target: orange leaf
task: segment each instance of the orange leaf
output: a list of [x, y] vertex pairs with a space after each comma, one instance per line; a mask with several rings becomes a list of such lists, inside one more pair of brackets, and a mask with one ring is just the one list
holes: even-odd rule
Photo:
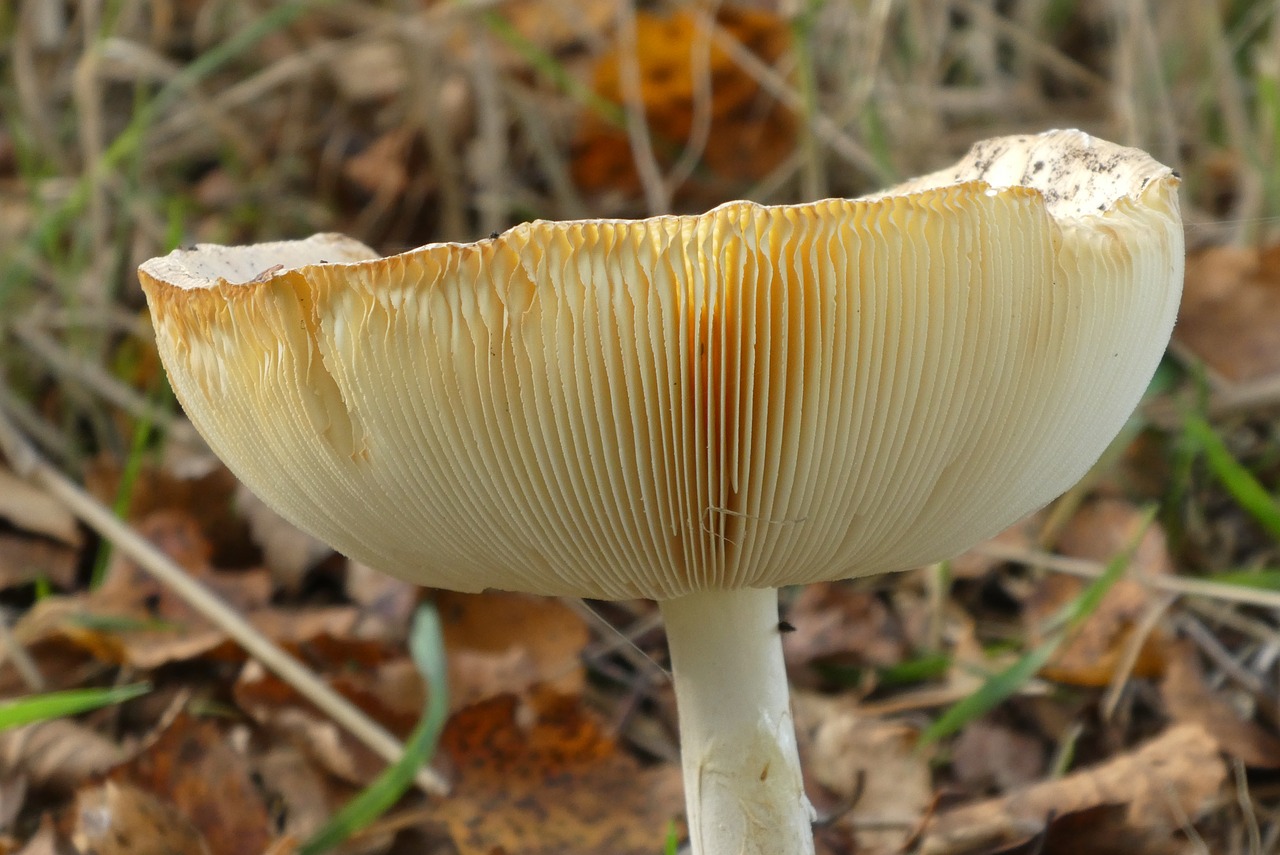
[[666, 825], [680, 814], [683, 803], [680, 770], [672, 764], [643, 769], [635, 760], [620, 751], [575, 698], [540, 690], [522, 699], [506, 695], [476, 704], [453, 715], [442, 736], [440, 750], [457, 771], [453, 795], [439, 803], [432, 815], [447, 825], [462, 855], [488, 855], [496, 851], [537, 855], [631, 855], [648, 855], [661, 850]]
[[[675, 163], [688, 145], [702, 145], [700, 164], [710, 174], [700, 176], [710, 194], [715, 196], [714, 182], [731, 183], [759, 179], [774, 169], [793, 148], [797, 123], [789, 110], [761, 89], [760, 84], [725, 51], [700, 30], [697, 18], [689, 12], [678, 11], [665, 15], [637, 12], [635, 50], [645, 117], [659, 164], [666, 169]], [[574, 180], [587, 192], [618, 191], [634, 195], [641, 185], [626, 131], [592, 113], [584, 119], [577, 138], [573, 167]], [[715, 23], [766, 65], [772, 65], [790, 49], [790, 30], [780, 17], [764, 11], [720, 8]], [[604, 99], [620, 106], [625, 103], [621, 46], [600, 58], [594, 73], [594, 91]], [[694, 124], [699, 87], [709, 87], [709, 130], [704, 141], [699, 139]], [[709, 51], [708, 67], [703, 74], [699, 58]]]

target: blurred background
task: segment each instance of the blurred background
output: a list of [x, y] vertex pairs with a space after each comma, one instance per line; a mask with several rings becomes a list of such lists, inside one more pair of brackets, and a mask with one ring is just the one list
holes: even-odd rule
[[[434, 241], [473, 241], [525, 221], [699, 212], [731, 198], [783, 203], [861, 194], [951, 163], [979, 138], [1068, 126], [1146, 150], [1181, 173], [1189, 255], [1183, 316], [1147, 403], [1086, 481], [1044, 512], [956, 561], [889, 578], [783, 592], [788, 656], [822, 852], [1274, 852], [1280, 845], [1280, 422], [1280, 2], [1270, 0], [782, 0], [699, 2], [488, 0], [7, 0], [0, 20], [0, 413], [63, 474], [210, 586], [393, 733], [410, 736], [429, 690], [404, 650], [418, 593], [330, 554], [261, 507], [194, 440], [159, 367], [135, 270], [141, 261], [196, 242], [239, 244], [342, 231], [388, 254]], [[97, 712], [0, 720], [0, 852], [295, 852], [383, 766], [147, 574], [113, 541], [78, 522], [67, 501], [0, 468], [0, 699], [43, 698], [67, 690], [102, 691]], [[545, 602], [508, 595], [440, 596], [453, 702], [436, 761], [453, 774], [454, 796], [434, 802], [416, 794], [347, 830], [341, 852], [677, 852], [682, 808], [662, 637], [650, 605]], [[130, 846], [113, 851], [103, 827], [129, 831]]]

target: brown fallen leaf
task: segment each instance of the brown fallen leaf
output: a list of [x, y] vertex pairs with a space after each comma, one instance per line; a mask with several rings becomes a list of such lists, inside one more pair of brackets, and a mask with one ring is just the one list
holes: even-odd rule
[[296, 855], [299, 848], [299, 840], [292, 836], [286, 835], [270, 844], [261, 855]]
[[909, 652], [902, 627], [875, 593], [855, 589], [848, 584], [836, 582], [806, 585], [785, 610], [786, 621], [795, 629], [783, 635], [784, 656], [791, 679], [805, 682], [806, 675], [827, 666], [844, 668], [886, 666], [900, 662]]
[[20, 478], [4, 467], [0, 465], [0, 518], [17, 530], [47, 538], [72, 547], [81, 545], [83, 538], [75, 517], [62, 503], [41, 489]]
[[1199, 725], [1173, 725], [1156, 738], [1103, 764], [1057, 779], [1045, 781], [1001, 797], [945, 811], [928, 820], [918, 850], [921, 855], [952, 855], [986, 852], [995, 847], [1015, 845], [1039, 833], [1050, 818], [1107, 805], [1125, 805], [1124, 831], [1138, 841], [1160, 845], [1189, 820], [1193, 821], [1217, 800], [1227, 780], [1227, 769], [1216, 740]]
[[20, 774], [34, 786], [44, 789], [69, 793], [74, 787], [87, 778], [124, 762], [134, 749], [127, 743], [107, 738], [94, 730], [70, 719], [53, 719], [33, 724], [0, 731], [0, 777], [6, 778]]
[[668, 823], [682, 815], [683, 800], [680, 769], [672, 763], [646, 768], [619, 750], [575, 697], [537, 689], [521, 698], [511, 695], [489, 699], [457, 712], [445, 727], [439, 750], [455, 770], [453, 795], [433, 806], [432, 816], [447, 826], [461, 855], [492, 855], [495, 851], [528, 855], [649, 855], [660, 850]]
[[[13, 630], [16, 638], [27, 647], [53, 639], [67, 639], [102, 661], [148, 670], [173, 662], [205, 657], [234, 661], [244, 659], [244, 652], [182, 599], [130, 559], [118, 554], [110, 564], [105, 582], [95, 590], [67, 596], [45, 598], [25, 613]], [[357, 608], [339, 607], [279, 610], [271, 605], [272, 581], [266, 570], [220, 571], [210, 565], [211, 544], [193, 516], [179, 509], [153, 511], [136, 523], [139, 531], [225, 602], [246, 615], [256, 628], [280, 644], [296, 645], [326, 633], [338, 636], [350, 634], [360, 617]]]
[[[426, 691], [421, 676], [400, 645], [333, 634], [320, 634], [305, 642], [293, 646], [301, 659], [362, 710], [401, 737], [408, 734], [421, 716]], [[238, 706], [271, 732], [288, 738], [324, 770], [351, 785], [364, 786], [385, 768], [385, 762], [301, 697], [294, 689], [252, 659], [246, 663], [232, 691]]]
[[74, 851], [70, 843], [58, 829], [50, 814], [46, 814], [42, 816], [39, 829], [15, 855], [81, 855]]
[[[252, 780], [246, 755], [231, 746], [229, 736], [219, 722], [179, 713], [156, 739], [136, 758], [112, 773], [112, 782], [123, 785], [122, 792], [133, 793], [147, 792], [164, 799], [173, 812], [185, 818], [213, 852], [219, 855], [259, 855], [269, 843], [267, 811], [257, 788]], [[153, 802], [141, 798], [136, 804], [143, 810]], [[173, 852], [195, 852], [191, 849], [174, 848]]]
[[[515, 31], [546, 55], [555, 55], [559, 61], [566, 61], [585, 44], [604, 40], [616, 22], [617, 6], [608, 0], [580, 0], [570, 5], [554, 0], [503, 0], [493, 5]], [[529, 56], [500, 41], [496, 45], [496, 62], [512, 68], [527, 67]], [[463, 50], [470, 50], [474, 46], [466, 45]]]
[[47, 608], [47, 604], [63, 601], [63, 597], [48, 597], [36, 603], [13, 627], [12, 634], [16, 644], [22, 647], [43, 682], [37, 686], [28, 682], [8, 651], [0, 645], [0, 699], [10, 699], [37, 691], [53, 691], [99, 683], [102, 678], [102, 666], [82, 648], [59, 634], [56, 627], [59, 616], [50, 613], [48, 622], [28, 622], [29, 613]]
[[[224, 635], [208, 624], [182, 600], [129, 559], [118, 553], [110, 564], [105, 581], [93, 591], [42, 600], [21, 618], [14, 633], [29, 645], [55, 636], [69, 639], [105, 662], [130, 664], [142, 670], [203, 654], [223, 643]], [[160, 510], [147, 515], [138, 525], [138, 530], [187, 570], [237, 607], [247, 611], [270, 600], [269, 580], [248, 574], [215, 574], [209, 564], [210, 544], [194, 519], [181, 510]]]
[[1280, 373], [1280, 243], [1265, 248], [1225, 246], [1209, 248], [1190, 256], [1187, 261], [1185, 287], [1175, 337], [1221, 375], [1234, 382], [1253, 380]]
[[951, 745], [951, 767], [957, 781], [970, 792], [996, 791], [1003, 792], [1030, 784], [1044, 772], [1046, 757], [1045, 746], [1033, 736], [1006, 726], [985, 720], [969, 722], [960, 732]]
[[323, 559], [333, 553], [333, 549], [287, 521], [241, 484], [236, 487], [235, 502], [237, 510], [247, 523], [252, 538], [262, 551], [265, 566], [270, 571], [272, 580], [281, 587], [292, 590], [297, 588], [308, 571]]
[[82, 534], [75, 517], [58, 501], [40, 489], [19, 478], [4, 467], [0, 467], [0, 522], [5, 530], [0, 532], [0, 589], [21, 585], [43, 578], [62, 588], [68, 588], [75, 584]]
[[13, 829], [26, 803], [29, 790], [27, 778], [20, 773], [0, 776], [0, 855], [13, 847], [6, 845], [5, 834]]
[[1159, 690], [1174, 721], [1198, 724], [1213, 734], [1224, 752], [1240, 760], [1247, 766], [1272, 769], [1280, 768], [1280, 738], [1264, 729], [1258, 723], [1244, 718], [1226, 699], [1211, 691], [1206, 683], [1195, 647], [1189, 641], [1181, 640], [1168, 646], [1166, 650], [1167, 668]]
[[41, 537], [34, 537], [12, 532], [0, 532], [0, 590], [26, 584], [43, 579], [62, 589], [72, 588], [75, 583], [80, 559], [79, 550]]
[[[1029, 551], [1037, 548], [1040, 532], [1043, 526], [1044, 518], [1043, 512], [1037, 512], [1026, 517], [986, 541], [1004, 546]], [[957, 579], [976, 579], [980, 578], [1002, 563], [1002, 559], [996, 558], [984, 553], [979, 546], [969, 550], [950, 560], [948, 564], [951, 575]]]
[[391, 576], [359, 562], [349, 561], [345, 581], [345, 592], [349, 599], [361, 607], [361, 622], [355, 633], [361, 637], [378, 637], [401, 642], [411, 623], [413, 614], [418, 604], [421, 588], [406, 581]]
[[[727, 184], [760, 178], [772, 171], [793, 149], [797, 122], [791, 112], [762, 89], [756, 79], [714, 41], [708, 47], [696, 15], [681, 9], [662, 14], [643, 10], [636, 13], [636, 48], [617, 47], [600, 58], [594, 72], [593, 90], [602, 98], [618, 106], [625, 103], [622, 52], [634, 53], [640, 77], [640, 97], [653, 141], [654, 154], [662, 167], [670, 168], [690, 144], [702, 146], [697, 183], [704, 186], [684, 188], [701, 196], [715, 196], [714, 180]], [[594, 113], [585, 114], [575, 145], [571, 174], [580, 187], [591, 193], [614, 191], [633, 196], [641, 187], [627, 131]], [[716, 7], [716, 23], [759, 61], [772, 66], [790, 49], [790, 30], [786, 20], [771, 12], [725, 6]], [[702, 137], [694, 125], [699, 87], [709, 87], [708, 126]], [[704, 55], [708, 67], [705, 78], [696, 72], [698, 55]]]
[[213, 855], [213, 850], [195, 826], [170, 803], [139, 788], [110, 781], [102, 785], [85, 789], [78, 793], [75, 807], [72, 840], [80, 851], [104, 855]]
[[[129, 494], [129, 504], [124, 517], [136, 526], [157, 511], [174, 512], [193, 520], [204, 539], [210, 562], [215, 566], [237, 568], [252, 566], [257, 561], [257, 548], [251, 541], [247, 524], [235, 511], [234, 494], [240, 482], [220, 462], [203, 454], [189, 455], [165, 469], [145, 464], [134, 477]], [[120, 462], [105, 456], [92, 460], [85, 472], [85, 488], [110, 506], [115, 503], [123, 475]], [[159, 370], [158, 356], [153, 355], [155, 370]], [[184, 474], [189, 466], [191, 475]]]
[[905, 723], [860, 715], [855, 707], [840, 701], [831, 702], [805, 693], [796, 697], [797, 731], [806, 778], [840, 799], [833, 807], [846, 809], [839, 823], [850, 828], [860, 851], [897, 851], [905, 843], [934, 799], [928, 753], [917, 750], [918, 730]]
[[412, 128], [396, 127], [384, 133], [372, 142], [362, 151], [346, 160], [342, 168], [344, 178], [372, 198], [388, 201], [403, 196], [411, 181], [411, 161], [417, 138]]
[[[1151, 590], [1136, 581], [1122, 578], [1112, 586], [1096, 609], [1054, 655], [1041, 672], [1043, 677], [1067, 684], [1087, 686], [1105, 686], [1111, 682], [1122, 662], [1133, 631], [1152, 602]], [[1142, 514], [1133, 504], [1117, 499], [1103, 498], [1082, 507], [1068, 523], [1058, 541], [1058, 551], [1069, 556], [1106, 562], [1122, 551], [1134, 536]], [[1023, 616], [1033, 639], [1040, 639], [1041, 627], [1084, 589], [1085, 581], [1059, 574], [1046, 575], [1026, 605]], [[1145, 532], [1128, 568], [1135, 575], [1155, 576], [1173, 572], [1164, 531], [1154, 523]], [[1143, 643], [1132, 672], [1137, 677], [1156, 677], [1163, 669], [1163, 630], [1157, 628]]]
[[556, 599], [515, 593], [497, 592], [470, 594], [439, 592], [436, 597], [446, 648], [449, 652], [450, 703], [454, 710], [503, 693], [520, 694], [537, 683], [564, 694], [581, 693], [586, 674], [579, 658], [591, 638], [584, 621], [573, 611]]
[[1124, 805], [1104, 804], [1090, 808], [1055, 815], [1037, 832], [1024, 841], [994, 850], [984, 850], [983, 855], [1077, 855], [1084, 852], [1090, 855], [1186, 855], [1187, 850], [1182, 841], [1174, 839], [1153, 841], [1129, 828], [1125, 822], [1125, 809]]
[[251, 759], [254, 776], [261, 781], [261, 787], [268, 796], [268, 803], [272, 806], [273, 826], [295, 840], [306, 840], [330, 818], [338, 803], [337, 796], [322, 772], [298, 746], [282, 741], [273, 741], [261, 752], [256, 753]]

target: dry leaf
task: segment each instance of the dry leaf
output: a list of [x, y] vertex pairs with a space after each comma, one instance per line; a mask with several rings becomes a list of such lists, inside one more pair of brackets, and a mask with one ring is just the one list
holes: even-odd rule
[[[217, 855], [259, 855], [269, 842], [267, 811], [257, 788], [251, 778], [248, 762], [243, 753], [232, 748], [228, 736], [218, 722], [180, 713], [138, 758], [111, 774], [114, 781], [143, 789], [162, 797], [194, 827]], [[172, 849], [176, 852], [195, 851], [188, 849]]]
[[291, 836], [287, 835], [271, 843], [263, 853], [263, 855], [297, 855], [299, 844], [299, 840]]
[[345, 592], [349, 599], [361, 607], [362, 615], [356, 634], [362, 637], [374, 637], [398, 641], [404, 638], [417, 605], [421, 588], [411, 583], [386, 574], [360, 562], [348, 561], [345, 582]]
[[1195, 648], [1190, 642], [1183, 640], [1170, 645], [1166, 649], [1167, 668], [1161, 687], [1161, 694], [1174, 721], [1199, 724], [1214, 735], [1223, 751], [1252, 767], [1273, 769], [1280, 768], [1280, 739], [1253, 721], [1245, 718], [1224, 698], [1212, 692], [1206, 684]]
[[970, 791], [982, 792], [992, 789], [1002, 792], [1032, 783], [1043, 773], [1046, 760], [1044, 745], [1036, 738], [1008, 727], [983, 720], [968, 723], [951, 744], [951, 766], [956, 779]]
[[919, 849], [920, 855], [953, 855], [988, 851], [992, 847], [1019, 843], [1038, 832], [1051, 817], [1113, 804], [1126, 806], [1125, 829], [1138, 840], [1160, 842], [1176, 832], [1189, 818], [1192, 822], [1216, 801], [1228, 777], [1216, 740], [1199, 725], [1177, 725], [1130, 753], [1120, 755], [1100, 765], [1058, 779], [1042, 782], [1006, 796], [946, 811], [929, 819]]
[[446, 648], [449, 652], [450, 703], [456, 709], [502, 693], [520, 694], [536, 683], [564, 694], [579, 694], [583, 688], [584, 671], [579, 659], [590, 638], [586, 625], [577, 614], [557, 600], [523, 594], [500, 592], [469, 594], [441, 592], [436, 597]]
[[[792, 113], [763, 91], [757, 81], [714, 42], [707, 46], [708, 33], [699, 26], [696, 14], [681, 9], [664, 14], [637, 11], [635, 59], [640, 75], [640, 94], [655, 154], [661, 166], [669, 169], [680, 157], [687, 146], [702, 144], [700, 163], [706, 170], [704, 195], [716, 195], [709, 182], [713, 176], [728, 184], [764, 177], [794, 149], [796, 123]], [[575, 146], [572, 170], [575, 181], [587, 192], [619, 191], [632, 196], [641, 187], [627, 132], [592, 112], [585, 116]], [[785, 20], [769, 12], [720, 6], [716, 12], [716, 23], [765, 65], [774, 65], [790, 49], [790, 30]], [[619, 47], [599, 59], [594, 74], [594, 92], [615, 105], [625, 104], [621, 52], [627, 48]], [[709, 127], [705, 140], [698, 139], [695, 125], [697, 90], [709, 86]], [[698, 74], [698, 56], [709, 52], [707, 75]]]
[[78, 549], [39, 537], [32, 537], [10, 532], [0, 532], [0, 589], [28, 584], [42, 578], [63, 589], [69, 589], [75, 585], [80, 556]]
[[[1038, 546], [1039, 533], [1043, 525], [1043, 512], [1037, 512], [1024, 518], [988, 540], [988, 542], [1015, 549], [1030, 551]], [[948, 561], [949, 571], [954, 578], [968, 580], [981, 578], [997, 566], [1003, 563], [1002, 559], [994, 558], [983, 553], [980, 548], [974, 548]]]
[[907, 724], [862, 716], [850, 710], [841, 710], [818, 723], [802, 748], [803, 764], [807, 775], [838, 797], [854, 800], [847, 817], [855, 825], [858, 845], [873, 850], [896, 850], [906, 841], [934, 798], [927, 754], [916, 750], [917, 730]]
[[[26, 803], [28, 791], [28, 781], [25, 775], [19, 773], [10, 775], [0, 775], [0, 833], [11, 831]], [[0, 854], [8, 850], [1, 835], [0, 838]]]
[[355, 44], [345, 50], [337, 52], [328, 66], [328, 71], [345, 99], [354, 102], [383, 100], [404, 92], [409, 80], [406, 46], [400, 39], [382, 38]]
[[244, 486], [238, 485], [235, 497], [236, 507], [247, 523], [254, 542], [262, 549], [265, 564], [277, 584], [290, 589], [296, 588], [310, 569], [333, 552], [332, 548], [299, 529], [278, 514]]
[[[129, 506], [124, 517], [136, 526], [157, 511], [184, 514], [195, 522], [209, 550], [209, 561], [217, 567], [246, 567], [256, 563], [257, 551], [250, 539], [246, 523], [236, 514], [233, 500], [239, 481], [219, 462], [209, 469], [207, 457], [198, 454], [186, 456], [181, 471], [145, 466], [135, 475], [129, 494]], [[115, 503], [122, 476], [118, 461], [101, 456], [90, 463], [85, 472], [85, 488], [108, 505]], [[181, 473], [191, 471], [191, 478]]]
[[213, 850], [193, 824], [169, 803], [138, 788], [108, 781], [105, 785], [82, 790], [77, 796], [73, 842], [81, 851], [102, 855], [213, 855]]
[[79, 855], [63, 837], [58, 831], [50, 815], [46, 814], [42, 817], [39, 829], [15, 855]]
[[[1048, 679], [1075, 685], [1104, 686], [1111, 682], [1120, 666], [1133, 630], [1153, 601], [1149, 588], [1131, 579], [1121, 579], [1112, 586], [1094, 612], [1064, 644], [1040, 673]], [[1066, 555], [1103, 562], [1110, 560], [1130, 543], [1143, 516], [1132, 504], [1116, 499], [1100, 499], [1081, 508], [1066, 526], [1059, 540], [1058, 550]], [[1084, 590], [1085, 581], [1055, 573], [1046, 576], [1027, 603], [1023, 616], [1035, 640], [1044, 624]], [[1128, 568], [1132, 574], [1151, 576], [1173, 572], [1164, 531], [1154, 523], [1145, 532]], [[1132, 672], [1135, 677], [1157, 676], [1163, 668], [1163, 631], [1157, 628], [1144, 642]]]
[[296, 840], [306, 840], [330, 818], [336, 807], [335, 800], [331, 798], [331, 790], [320, 771], [297, 746], [283, 741], [278, 741], [252, 758], [254, 773], [261, 780], [264, 791], [269, 794], [269, 801], [276, 807], [277, 821], [272, 825]]
[[43, 578], [60, 587], [69, 588], [75, 583], [82, 534], [75, 518], [63, 505], [43, 491], [16, 476], [6, 468], [0, 467], [0, 522], [6, 530], [0, 532], [0, 589], [21, 585]]
[[6, 468], [0, 467], [0, 517], [17, 530], [51, 539], [73, 548], [82, 544], [82, 536], [76, 518], [62, 503], [39, 488], [16, 476]]
[[69, 792], [84, 779], [124, 762], [131, 752], [127, 747], [75, 721], [67, 719], [53, 719], [21, 727], [0, 731], [0, 776], [7, 777], [20, 774], [38, 788]]
[[[70, 621], [62, 630], [104, 660], [129, 664], [140, 669], [151, 669], [170, 662], [193, 658], [212, 651], [225, 641], [225, 635], [208, 623], [181, 598], [126, 556], [116, 553], [103, 585], [79, 599], [80, 611], [98, 620], [85, 627]], [[231, 605], [247, 613], [270, 602], [270, 581], [263, 572], [226, 574], [216, 573], [209, 563], [213, 547], [194, 518], [180, 509], [152, 511], [137, 523], [138, 532]], [[103, 630], [97, 621], [112, 621], [119, 625]]]
[[[423, 680], [401, 647], [380, 642], [321, 633], [298, 647], [299, 656], [338, 691], [397, 735], [404, 736], [414, 727], [422, 712], [425, 698]], [[358, 786], [367, 785], [387, 764], [278, 678], [253, 660], [246, 663], [232, 691], [239, 707], [274, 733], [286, 736], [322, 768], [343, 781]]]
[[[496, 5], [502, 16], [526, 40], [539, 48], [544, 54], [564, 56], [581, 47], [584, 42], [598, 41], [604, 38], [615, 22], [617, 6], [609, 0], [579, 0], [571, 5], [555, 0], [507, 0]], [[527, 57], [509, 49], [500, 57], [507, 63], [525, 65]]]
[[802, 678], [807, 670], [815, 665], [858, 667], [888, 666], [900, 662], [908, 652], [902, 628], [883, 603], [874, 593], [857, 590], [848, 584], [825, 582], [805, 586], [785, 611], [786, 620], [795, 629], [783, 635], [784, 655], [791, 679]]
[[357, 154], [347, 159], [342, 168], [343, 176], [367, 195], [382, 200], [398, 199], [404, 195], [410, 183], [410, 163], [416, 138], [412, 130], [405, 127], [397, 127], [384, 133]]
[[[18, 641], [28, 646], [54, 639], [67, 639], [102, 661], [148, 670], [173, 662], [205, 657], [239, 661], [245, 653], [182, 599], [127, 557], [117, 552], [108, 570], [107, 578], [98, 589], [72, 596], [45, 598], [22, 616], [14, 631]], [[323, 634], [342, 636], [352, 633], [360, 613], [351, 607], [277, 609], [270, 606], [273, 582], [265, 569], [232, 572], [215, 570], [210, 564], [211, 545], [196, 520], [188, 512], [176, 509], [153, 511], [139, 521], [136, 529], [211, 591], [246, 616], [263, 634], [284, 645], [298, 645]]]
[[984, 855], [1077, 855], [1082, 852], [1091, 855], [1189, 855], [1188, 849], [1181, 840], [1172, 839], [1153, 841], [1143, 834], [1128, 827], [1125, 819], [1126, 811], [1123, 805], [1104, 804], [1082, 810], [1054, 815], [1043, 828], [1026, 840], [1008, 847], [1001, 847], [997, 850], [983, 850]]
[[680, 769], [672, 763], [646, 768], [618, 750], [576, 698], [537, 690], [521, 698], [509, 695], [485, 701], [455, 713], [445, 729], [439, 750], [455, 770], [453, 795], [435, 805], [431, 815], [448, 826], [461, 855], [492, 855], [495, 851], [525, 855], [650, 855], [659, 850], [667, 824], [682, 813], [683, 800]]
[[1234, 382], [1254, 380], [1280, 373], [1280, 243], [1263, 249], [1252, 247], [1212, 247], [1188, 257], [1184, 290], [1175, 337], [1221, 375]]

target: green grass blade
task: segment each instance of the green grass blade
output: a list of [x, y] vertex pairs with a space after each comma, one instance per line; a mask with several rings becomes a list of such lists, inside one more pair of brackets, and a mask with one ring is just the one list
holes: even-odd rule
[[1280, 541], [1280, 505], [1252, 473], [1233, 456], [1222, 439], [1207, 421], [1197, 415], [1188, 415], [1184, 428], [1188, 440], [1203, 453], [1211, 471], [1240, 507], [1266, 529], [1271, 536]]
[[1004, 670], [988, 678], [977, 691], [952, 705], [922, 733], [918, 744], [921, 748], [959, 731], [970, 722], [980, 717], [1019, 691], [1051, 658], [1061, 644], [1064, 636], [1059, 633], [1027, 653]]
[[118, 687], [81, 689], [53, 692], [25, 697], [0, 703], [0, 731], [40, 721], [74, 715], [107, 706], [122, 703], [150, 692], [152, 686], [147, 683], [136, 683]]
[[76, 627], [106, 633], [147, 632], [182, 632], [188, 627], [187, 623], [160, 618], [146, 618], [129, 615], [118, 615], [84, 612], [79, 612], [68, 617], [67, 622]]
[[1208, 577], [1209, 581], [1216, 583], [1265, 590], [1280, 590], [1280, 570], [1261, 570], [1257, 571], [1241, 570], [1218, 573]]
[[1110, 588], [1121, 578], [1131, 562], [1133, 556], [1154, 519], [1157, 509], [1153, 506], [1145, 510], [1141, 516], [1135, 533], [1120, 552], [1109, 561], [1102, 574], [1095, 579], [1073, 600], [1065, 605], [1055, 620], [1065, 625], [1067, 633], [1077, 630], [1089, 616], [1093, 614]]
[[516, 52], [558, 90], [593, 112], [608, 124], [618, 128], [626, 128], [626, 114], [622, 107], [601, 96], [570, 73], [564, 64], [523, 35], [506, 17], [497, 11], [487, 10], [480, 13], [480, 19], [490, 30]]
[[667, 826], [663, 849], [664, 855], [677, 855], [680, 841], [675, 821], [669, 821]]
[[190, 89], [273, 33], [283, 29], [307, 11], [327, 4], [333, 0], [295, 0], [272, 7], [241, 30], [197, 57], [175, 75], [133, 115], [125, 127], [93, 164], [88, 167], [65, 199], [41, 212], [23, 244], [6, 254], [0, 267], [0, 306], [4, 305], [22, 282], [32, 274], [30, 259], [47, 256], [58, 247], [58, 236], [64, 234], [87, 207], [97, 174], [118, 170], [128, 159], [142, 153], [145, 133], [152, 121], [163, 109], [188, 93]]
[[[133, 498], [134, 488], [141, 474], [145, 458], [145, 452], [154, 429], [154, 422], [145, 414], [135, 426], [130, 443], [130, 451], [123, 467], [112, 508], [116, 516], [122, 519], [126, 518]], [[96, 553], [90, 577], [89, 588], [95, 590], [105, 582], [114, 545], [104, 537]]]
[[951, 706], [921, 734], [919, 745], [923, 747], [956, 732], [1018, 692], [1051, 658], [1068, 636], [1096, 611], [1106, 593], [1123, 575], [1156, 513], [1156, 507], [1144, 511], [1137, 532], [1119, 553], [1109, 562], [1101, 575], [1093, 581], [1052, 619], [1051, 624], [1060, 628], [1038, 646], [1025, 654], [1008, 667], [987, 679], [977, 691]]
[[447, 670], [442, 633], [438, 614], [433, 605], [425, 604], [418, 609], [409, 643], [410, 651], [427, 684], [427, 697], [422, 717], [410, 736], [400, 759], [336, 814], [299, 849], [300, 855], [318, 855], [331, 849], [359, 830], [367, 826], [398, 801], [412, 783], [417, 772], [432, 756], [448, 716]]

